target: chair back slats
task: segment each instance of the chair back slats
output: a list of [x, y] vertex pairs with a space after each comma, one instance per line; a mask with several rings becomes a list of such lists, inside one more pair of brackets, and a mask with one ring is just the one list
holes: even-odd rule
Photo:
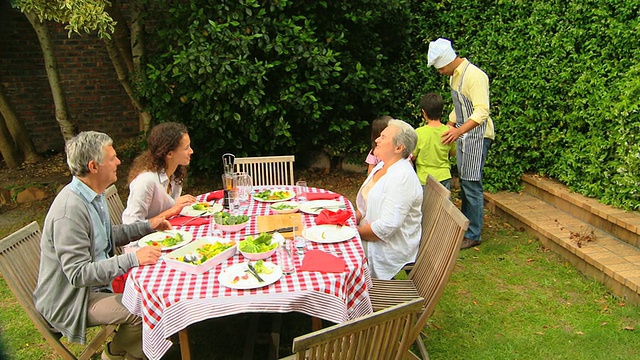
[[8, 286], [27, 315], [46, 340], [63, 359], [77, 359], [72, 353], [57, 340], [57, 336], [52, 333], [50, 326], [37, 310], [33, 302], [33, 292], [37, 284], [40, 256], [40, 243], [41, 233], [38, 223], [34, 221], [0, 241], [0, 270]]
[[27, 315], [37, 329], [61, 359], [67, 360], [88, 360], [101, 348], [106, 339], [114, 333], [116, 326], [112, 325], [103, 326], [101, 330], [85, 348], [78, 358], [59, 341], [60, 335], [52, 329], [49, 324], [36, 309], [33, 300], [33, 293], [37, 284], [41, 253], [40, 248], [41, 232], [38, 223], [34, 221], [0, 241], [0, 271], [8, 286]]
[[417, 260], [411, 274], [411, 278], [418, 292], [425, 300], [425, 307], [417, 322], [417, 326], [420, 331], [432, 313], [444, 290], [446, 284], [452, 272], [459, 253], [462, 240], [470, 222], [451, 201], [447, 200], [442, 203], [441, 210], [435, 225], [435, 230], [425, 244], [423, 252]]
[[436, 180], [432, 175], [428, 175], [423, 194], [421, 227], [422, 229], [419, 250], [416, 259], [420, 257], [424, 249], [424, 245], [434, 230], [443, 203], [444, 202], [450, 199], [450, 192], [446, 187]]
[[241, 158], [235, 158], [235, 171], [240, 172], [246, 172], [252, 177], [254, 186], [287, 185], [294, 185], [294, 181], [293, 164], [295, 160], [295, 155], [286, 155], [283, 156], [249, 157]]
[[364, 359], [380, 360], [401, 359], [411, 343], [407, 340], [415, 318], [414, 314], [420, 310], [423, 302], [422, 297], [350, 321], [295, 338], [293, 345], [293, 351], [296, 355], [296, 359], [321, 360], [341, 360]]
[[125, 208], [123, 203], [121, 199], [118, 194], [116, 185], [114, 184], [105, 190], [105, 197], [107, 202], [110, 219], [112, 225], [118, 225], [122, 224], [122, 214]]

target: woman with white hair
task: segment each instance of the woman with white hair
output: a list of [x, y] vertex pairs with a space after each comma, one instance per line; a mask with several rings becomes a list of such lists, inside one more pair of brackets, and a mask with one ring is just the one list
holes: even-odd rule
[[383, 279], [391, 279], [400, 271], [405, 264], [415, 261], [421, 235], [421, 206], [423, 195], [421, 184], [408, 158], [415, 148], [417, 141], [417, 134], [412, 126], [401, 120], [392, 119], [376, 140], [374, 153], [381, 161], [371, 172], [359, 190], [356, 201], [357, 211], [358, 230], [366, 252], [373, 277]]

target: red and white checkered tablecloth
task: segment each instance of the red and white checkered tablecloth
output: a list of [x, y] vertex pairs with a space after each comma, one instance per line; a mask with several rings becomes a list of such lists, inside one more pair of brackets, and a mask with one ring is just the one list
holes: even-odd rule
[[[239, 252], [228, 260], [201, 275], [191, 274], [169, 268], [162, 260], [155, 265], [133, 268], [129, 274], [123, 295], [123, 303], [132, 313], [143, 317], [143, 351], [152, 360], [161, 358], [172, 344], [167, 338], [192, 324], [206, 319], [251, 312], [300, 312], [336, 323], [340, 323], [373, 312], [367, 289], [371, 286], [371, 278], [358, 234], [354, 238], [340, 243], [322, 244], [308, 241], [308, 249], [317, 249], [342, 254], [349, 270], [342, 273], [328, 273], [297, 271], [290, 275], [285, 275], [278, 281], [266, 287], [248, 290], [236, 290], [222, 286], [217, 279], [222, 269], [245, 260]], [[241, 232], [224, 234], [238, 241], [244, 239], [244, 234], [257, 233], [257, 216], [270, 214], [269, 203], [258, 202], [250, 199], [248, 209], [243, 212], [252, 215], [249, 225]], [[179, 229], [191, 232], [195, 240], [207, 235], [209, 225], [193, 226], [187, 225]], [[337, 200], [343, 202], [353, 214], [349, 222], [350, 226], [356, 227], [354, 208], [347, 198], [340, 196]], [[314, 226], [316, 216], [302, 213], [302, 218], [306, 226]], [[300, 267], [301, 259], [294, 254], [295, 267]], [[309, 188], [309, 192], [329, 192], [322, 189]], [[279, 258], [275, 255], [267, 261], [279, 262]], [[197, 197], [201, 202], [208, 194]]]

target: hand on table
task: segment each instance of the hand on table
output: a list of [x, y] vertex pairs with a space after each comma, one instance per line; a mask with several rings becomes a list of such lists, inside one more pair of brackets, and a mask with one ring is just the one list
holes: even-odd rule
[[173, 215], [178, 215], [182, 210], [185, 206], [189, 206], [195, 203], [196, 202], [196, 198], [191, 195], [187, 194], [181, 196], [177, 199], [176, 200], [174, 205], [171, 209], [173, 210]]
[[157, 263], [158, 260], [161, 255], [161, 248], [157, 246], [143, 246], [136, 251], [136, 258], [137, 256], [139, 266], [149, 265]]
[[159, 231], [168, 230], [172, 229], [172, 227], [171, 223], [167, 220], [166, 220], [164, 216], [157, 216], [150, 219], [149, 218], [149, 223], [152, 229]]

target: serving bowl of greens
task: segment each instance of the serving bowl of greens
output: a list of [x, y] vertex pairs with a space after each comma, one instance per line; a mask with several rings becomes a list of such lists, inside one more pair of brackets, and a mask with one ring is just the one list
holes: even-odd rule
[[284, 243], [285, 239], [280, 233], [276, 232], [272, 234], [263, 233], [256, 237], [248, 236], [243, 240], [237, 243], [238, 249], [244, 257], [250, 260], [263, 260], [272, 256], [280, 245]]
[[215, 224], [215, 228], [223, 231], [224, 232], [237, 232], [245, 228], [249, 224], [250, 217], [246, 215], [232, 215], [227, 212], [218, 212], [213, 215], [213, 217]]

